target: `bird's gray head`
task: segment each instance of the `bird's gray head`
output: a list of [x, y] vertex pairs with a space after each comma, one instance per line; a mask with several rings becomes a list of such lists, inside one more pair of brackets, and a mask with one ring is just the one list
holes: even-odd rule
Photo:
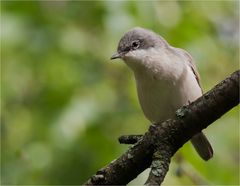
[[110, 58], [113, 59], [122, 58], [124, 61], [133, 60], [142, 56], [148, 49], [155, 48], [163, 47], [167, 46], [167, 43], [162, 37], [155, 33], [149, 30], [143, 28], [137, 27], [135, 27], [124, 34], [124, 35], [120, 40], [118, 46], [117, 53], [116, 53]]

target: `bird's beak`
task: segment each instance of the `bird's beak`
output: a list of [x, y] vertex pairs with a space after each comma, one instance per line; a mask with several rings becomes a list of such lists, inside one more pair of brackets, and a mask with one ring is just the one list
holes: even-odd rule
[[114, 59], [121, 58], [122, 57], [121, 53], [116, 52], [116, 53], [112, 55], [110, 59], [113, 60]]

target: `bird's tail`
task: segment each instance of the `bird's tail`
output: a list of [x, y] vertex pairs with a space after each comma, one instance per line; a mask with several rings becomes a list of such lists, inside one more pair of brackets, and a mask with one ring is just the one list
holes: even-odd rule
[[193, 145], [196, 151], [197, 151], [201, 158], [205, 160], [206, 161], [210, 159], [211, 157], [212, 159], [213, 154], [213, 150], [210, 143], [206, 137], [201, 131], [200, 133], [199, 133], [192, 137], [191, 142]]

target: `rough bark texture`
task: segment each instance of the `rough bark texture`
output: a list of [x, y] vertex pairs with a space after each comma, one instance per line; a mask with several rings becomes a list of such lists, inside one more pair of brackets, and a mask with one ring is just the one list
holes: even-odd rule
[[237, 71], [217, 85], [211, 90], [195, 101], [186, 106], [182, 107], [176, 111], [176, 117], [170, 120], [168, 120], [160, 124], [152, 124], [149, 129], [134, 145], [129, 148], [129, 150], [105, 167], [101, 169], [86, 182], [85, 185], [124, 185], [128, 183], [132, 180], [139, 174], [151, 165], [151, 169], [149, 177], [145, 185], [160, 185], [164, 179], [169, 167], [170, 160], [177, 150], [193, 136], [205, 128], [239, 103], [239, 77], [240, 71]]

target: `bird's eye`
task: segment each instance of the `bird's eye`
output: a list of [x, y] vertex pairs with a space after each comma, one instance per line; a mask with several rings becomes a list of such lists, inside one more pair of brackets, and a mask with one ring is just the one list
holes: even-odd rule
[[138, 40], [134, 40], [136, 41], [133, 41], [131, 45], [132, 47], [132, 49], [136, 49], [139, 48], [140, 44], [140, 41]]

